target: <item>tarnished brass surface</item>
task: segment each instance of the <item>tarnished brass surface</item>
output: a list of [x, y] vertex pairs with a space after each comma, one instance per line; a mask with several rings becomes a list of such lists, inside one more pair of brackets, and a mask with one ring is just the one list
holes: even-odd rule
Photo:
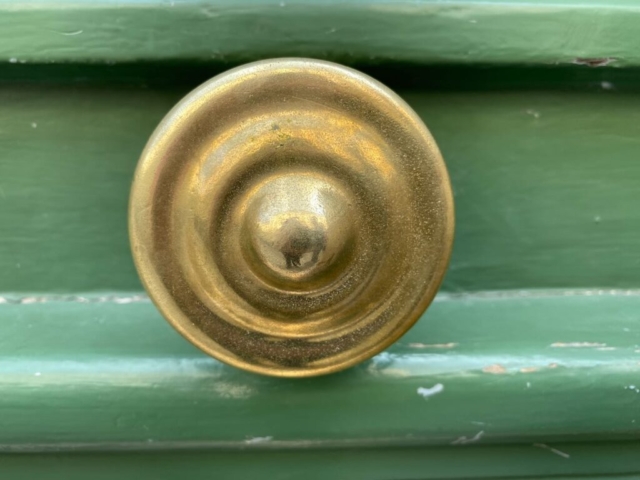
[[378, 353], [406, 332], [431, 302], [444, 275], [452, 246], [454, 221], [452, 194], [445, 165], [431, 134], [410, 107], [386, 87], [357, 71], [331, 63], [306, 59], [278, 59], [249, 64], [215, 77], [186, 96], [163, 120], [145, 148], [137, 168], [130, 201], [130, 234], [134, 258], [144, 285], [161, 312], [178, 331], [205, 352], [229, 364], [263, 374], [293, 377], [319, 375], [343, 369]]

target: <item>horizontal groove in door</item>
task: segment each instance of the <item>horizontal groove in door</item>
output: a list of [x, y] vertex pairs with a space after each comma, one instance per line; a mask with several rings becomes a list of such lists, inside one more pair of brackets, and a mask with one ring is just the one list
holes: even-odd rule
[[120, 292], [58, 296], [31, 294], [27, 296], [0, 295], [0, 411], [4, 412], [0, 434], [0, 451], [231, 449], [259, 448], [274, 449], [340, 448], [443, 445], [463, 447], [501, 443], [538, 443], [638, 439], [640, 388], [640, 293], [636, 291], [561, 290], [557, 291], [488, 292], [460, 295], [440, 295], [417, 325], [389, 350], [346, 372], [314, 379], [294, 380], [262, 377], [234, 369], [204, 355], [171, 329], [144, 294]]

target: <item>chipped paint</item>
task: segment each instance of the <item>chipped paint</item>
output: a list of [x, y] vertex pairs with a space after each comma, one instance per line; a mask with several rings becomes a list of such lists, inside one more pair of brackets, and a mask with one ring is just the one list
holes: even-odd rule
[[521, 368], [520, 371], [522, 373], [532, 373], [538, 371], [538, 368], [536, 367], [523, 367], [525, 368]]
[[394, 365], [401, 363], [402, 357], [386, 352], [381, 352], [381, 353], [371, 358], [369, 365], [367, 369], [371, 374], [380, 375], [397, 378], [402, 378], [411, 376], [410, 372]]
[[435, 297], [434, 301], [453, 301], [461, 299], [484, 299], [488, 300], [518, 298], [529, 298], [533, 299], [561, 297], [608, 296], [614, 296], [633, 297], [640, 296], [640, 289], [550, 289], [546, 290], [491, 290], [471, 292], [462, 292], [458, 293], [448, 292], [441, 292]]
[[430, 344], [419, 343], [413, 342], [415, 343], [409, 343], [408, 346], [409, 348], [422, 349], [427, 349], [431, 348], [436, 349], [451, 349], [456, 347], [460, 344], [451, 342], [452, 343]]
[[588, 58], [576, 57], [571, 63], [578, 65], [582, 65], [594, 68], [607, 66], [612, 63], [617, 61], [617, 59], [613, 57], [592, 58]]
[[494, 364], [485, 367], [481, 370], [485, 373], [496, 374], [503, 374], [507, 373], [507, 369], [503, 366], [499, 364]]
[[0, 296], [0, 304], [10, 304], [14, 305], [19, 304], [24, 305], [50, 303], [113, 303], [118, 304], [141, 303], [150, 303], [150, 298], [146, 295], [136, 295], [122, 296], [116, 295], [94, 296], [71, 295], [67, 296], [62, 296], [52, 295], [50, 296], [26, 296], [22, 297]]
[[417, 390], [417, 394], [423, 397], [424, 398], [428, 398], [432, 396], [442, 392], [444, 389], [444, 385], [440, 383], [436, 384], [432, 387], [428, 388], [424, 387], [419, 387]]
[[269, 442], [273, 440], [273, 436], [266, 436], [264, 437], [252, 437], [245, 440], [244, 443], [249, 445], [260, 444]]
[[230, 382], [218, 381], [213, 386], [213, 388], [218, 395], [222, 398], [231, 399], [247, 399], [254, 395], [254, 390], [250, 386], [238, 384]]
[[483, 436], [485, 432], [480, 430], [477, 434], [470, 438], [468, 438], [465, 436], [460, 437], [455, 440], [451, 442], [451, 445], [461, 445], [478, 442]]
[[546, 444], [537, 443], [532, 445], [535, 447], [545, 449], [551, 452], [564, 458], [569, 459], [570, 457], [571, 456], [567, 453], [554, 448], [549, 446]]
[[82, 30], [78, 30], [70, 32], [55, 32], [58, 33], [64, 36], [76, 36], [81, 34], [85, 31], [81, 29]]
[[600, 348], [607, 347], [607, 344], [603, 343], [591, 342], [556, 342], [549, 345], [553, 348]]

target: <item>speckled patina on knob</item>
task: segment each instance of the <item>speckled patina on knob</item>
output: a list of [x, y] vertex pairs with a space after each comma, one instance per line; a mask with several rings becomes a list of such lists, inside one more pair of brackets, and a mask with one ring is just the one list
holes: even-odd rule
[[216, 77], [190, 93], [162, 121], [142, 154], [133, 185], [130, 207], [130, 234], [135, 262], [148, 293], [172, 325], [202, 350], [229, 364], [260, 373], [282, 376], [311, 376], [340, 370], [370, 357], [395, 341], [416, 321], [434, 297], [448, 263], [453, 237], [453, 204], [447, 171], [434, 140], [416, 114], [394, 93], [368, 76], [332, 63], [302, 59], [280, 59], [249, 64]]

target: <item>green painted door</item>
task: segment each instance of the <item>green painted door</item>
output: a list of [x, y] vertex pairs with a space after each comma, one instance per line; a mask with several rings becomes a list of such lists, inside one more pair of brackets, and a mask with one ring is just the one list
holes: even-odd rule
[[[174, 0], [92, 0], [16, 2], [1, 0], [0, 9], [0, 478], [377, 479], [640, 477], [640, 8], [633, 0], [563, 2], [395, 0]], [[271, 379], [241, 372], [204, 356], [172, 330], [149, 301], [134, 271], [127, 239], [127, 202], [133, 171], [146, 140], [161, 118], [184, 94], [209, 77], [245, 61], [284, 56], [324, 58], [356, 67], [395, 89], [427, 123], [445, 156], [455, 193], [457, 231], [453, 257], [441, 292], [420, 322], [388, 351], [344, 373], [306, 380]]]

